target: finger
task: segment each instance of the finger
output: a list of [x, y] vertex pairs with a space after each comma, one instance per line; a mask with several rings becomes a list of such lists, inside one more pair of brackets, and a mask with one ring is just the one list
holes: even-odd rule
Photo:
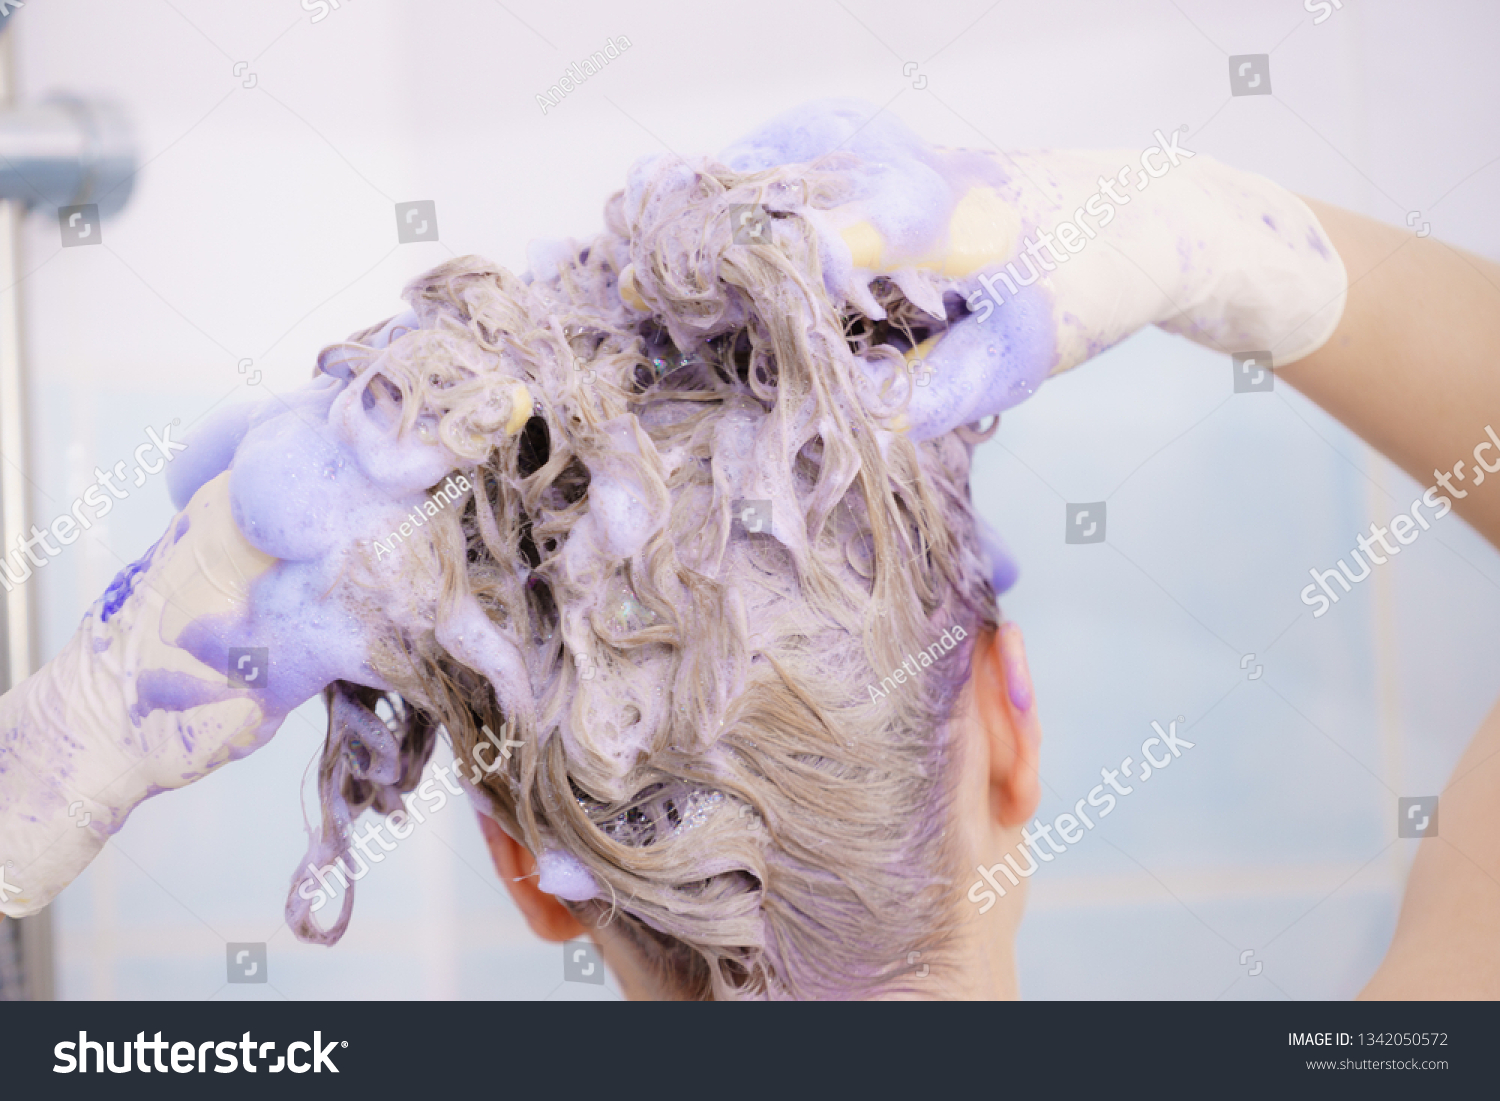
[[1034, 751], [1040, 744], [1041, 732], [1035, 704], [1034, 689], [1026, 657], [1022, 632], [1014, 622], [1008, 621], [1001, 624], [1000, 633], [1001, 656], [1013, 718], [1030, 746]]
[[943, 334], [919, 345], [907, 357], [914, 369], [910, 403], [892, 426], [915, 440], [926, 440], [999, 413], [1029, 398], [1047, 377], [1054, 359], [1055, 337], [1051, 299], [1039, 287], [1029, 287], [996, 308], [990, 305], [956, 323]]
[[[850, 253], [854, 268], [888, 276], [906, 268], [932, 272], [942, 278], [966, 278], [1012, 257], [1023, 226], [1016, 207], [991, 186], [971, 186], [954, 201], [952, 194], [944, 195], [938, 209], [952, 208], [944, 228], [915, 247], [897, 231], [884, 230], [865, 213], [869, 204], [862, 202], [834, 208], [829, 213], [831, 219], [842, 226], [839, 232]], [[897, 203], [887, 220], [893, 221], [912, 212], [901, 209], [904, 204]]]

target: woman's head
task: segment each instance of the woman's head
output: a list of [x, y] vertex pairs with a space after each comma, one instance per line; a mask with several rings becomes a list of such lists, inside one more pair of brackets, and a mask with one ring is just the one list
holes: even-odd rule
[[970, 429], [915, 444], [894, 428], [913, 378], [902, 354], [948, 322], [922, 314], [891, 283], [875, 285], [884, 318], [858, 313], [825, 291], [814, 220], [841, 196], [838, 174], [780, 169], [745, 176], [713, 164], [655, 163], [608, 205], [606, 233], [524, 281], [472, 256], [453, 260], [407, 287], [417, 327], [378, 351], [351, 339], [337, 362], [411, 431], [437, 432], [473, 487], [432, 537], [447, 591], [474, 593], [489, 619], [522, 652], [535, 706], [506, 714], [495, 686], [429, 636], [391, 638], [376, 669], [402, 696], [391, 703], [402, 763], [381, 778], [347, 764], [351, 741], [370, 743], [378, 693], [337, 685], [323, 770], [327, 840], [344, 814], [369, 805], [389, 811], [416, 780], [440, 724], [463, 763], [497, 730], [521, 744], [488, 773], [472, 772], [489, 813], [539, 860], [546, 889], [683, 997], [856, 997], [898, 989], [923, 968], [939, 968], [960, 920], [966, 849], [952, 819], [960, 751], [955, 729], [976, 643], [996, 627], [993, 548], [982, 539], [969, 497]]

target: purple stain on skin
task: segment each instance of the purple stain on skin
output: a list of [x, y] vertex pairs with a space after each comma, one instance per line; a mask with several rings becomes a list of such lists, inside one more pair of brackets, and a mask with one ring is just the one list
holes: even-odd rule
[[177, 525], [174, 532], [173, 539], [173, 544], [180, 541], [187, 533], [190, 527], [190, 517], [184, 512], [179, 515]]
[[1307, 241], [1309, 245], [1319, 256], [1325, 260], [1331, 259], [1329, 253], [1325, 245], [1314, 228], [1307, 229]]
[[1264, 214], [1262, 217], [1262, 221], [1274, 232], [1278, 231], [1278, 228], [1273, 218], [1268, 214]]

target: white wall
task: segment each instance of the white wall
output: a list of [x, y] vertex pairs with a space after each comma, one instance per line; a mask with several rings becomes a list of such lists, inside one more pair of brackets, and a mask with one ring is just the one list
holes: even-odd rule
[[[25, 97], [62, 89], [110, 94], [130, 108], [146, 163], [127, 211], [104, 226], [104, 247], [61, 249], [50, 213], [32, 219], [27, 297], [36, 444], [29, 468], [44, 519], [156, 427], [252, 395], [235, 365], [248, 357], [277, 391], [301, 383], [321, 345], [396, 311], [403, 281], [449, 255], [476, 251], [520, 270], [527, 239], [594, 233], [603, 200], [640, 154], [711, 151], [783, 108], [824, 95], [855, 95], [886, 106], [939, 143], [1144, 148], [1153, 129], [1189, 126], [1183, 145], [1399, 225], [1415, 209], [1441, 238], [1500, 256], [1500, 219], [1485, 201], [1497, 184], [1497, 8], [1481, 3], [1347, 5], [1318, 26], [1298, 2], [944, 4], [778, 2], [713, 11], [707, 5], [349, 0], [316, 25], [295, 0], [232, 5], [204, 0], [36, 0], [14, 17]], [[1289, 389], [1234, 397], [1223, 358], [1155, 331], [1138, 335], [1011, 413], [975, 469], [975, 498], [1019, 554], [1023, 573], [1004, 610], [1027, 630], [1045, 730], [1046, 817], [1068, 808], [1161, 722], [1183, 715], [1195, 748], [1037, 877], [1020, 945], [1024, 992], [1031, 997], [1348, 997], [1367, 979], [1388, 942], [1413, 841], [1395, 841], [1396, 797], [1437, 791], [1499, 687], [1500, 558], [1456, 518], [1447, 519], [1316, 622], [1297, 596], [1311, 566], [1329, 567], [1364, 525], [1404, 507], [1420, 490]], [[349, 936], [333, 951], [299, 945], [280, 922], [286, 886], [304, 845], [298, 801], [323, 733], [319, 707], [305, 707], [267, 749], [184, 792], [148, 802], [55, 908], [63, 997], [615, 997], [615, 988], [562, 983], [561, 950], [535, 942], [498, 884], [466, 809], [446, 808], [365, 879]], [[163, 482], [149, 482], [41, 575], [45, 654], [54, 652], [114, 573], [153, 542], [171, 515]], [[534, 98], [576, 60], [623, 34], [632, 47], [544, 116]], [[1063, 546], [1063, 502], [1108, 499], [1108, 543]], [[1270, 51], [1274, 96], [1229, 97], [1226, 55]], [[224, 942], [269, 941], [269, 985], [225, 985]], [[393, 203], [435, 199], [441, 243], [396, 245]], [[1474, 412], [1476, 440], [1499, 410]], [[925, 89], [902, 74], [916, 60]]]

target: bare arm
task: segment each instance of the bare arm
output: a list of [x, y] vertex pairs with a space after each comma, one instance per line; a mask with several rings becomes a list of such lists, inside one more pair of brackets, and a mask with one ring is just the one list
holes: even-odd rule
[[1359, 997], [1369, 999], [1492, 999], [1500, 997], [1500, 710], [1498, 706], [1485, 720], [1441, 795], [1440, 835], [1421, 841], [1408, 881], [1395, 936], [1384, 961]]
[[[1486, 438], [1485, 425], [1500, 426], [1500, 266], [1429, 238], [1423, 238], [1308, 199], [1344, 261], [1351, 281], [1345, 313], [1332, 339], [1317, 352], [1278, 373], [1426, 486], [1462, 459], [1466, 478], [1452, 483], [1468, 495], [1452, 500], [1457, 511], [1492, 543], [1500, 547], [1500, 480], [1475, 488], [1472, 448]], [[1361, 998], [1500, 998], [1500, 710], [1498, 706], [1484, 722], [1441, 795], [1440, 835], [1421, 842], [1408, 882], [1397, 930], [1385, 959]]]
[[[1426, 487], [1435, 483], [1436, 471], [1449, 472], [1462, 460], [1465, 479], [1452, 482], [1466, 497], [1453, 496], [1454, 509], [1491, 542], [1500, 547], [1500, 475], [1495, 488], [1473, 488], [1473, 448], [1486, 438], [1485, 425], [1500, 429], [1500, 265], [1442, 243], [1309, 199], [1309, 204], [1343, 258], [1350, 283], [1345, 313], [1332, 338], [1320, 350], [1277, 372]], [[1484, 457], [1492, 463], [1500, 459], [1492, 450]]]
[[[885, 182], [901, 177], [904, 186], [862, 186], [857, 200], [832, 212], [826, 252], [853, 302], [872, 276], [926, 266], [957, 276], [969, 315], [907, 353], [925, 376], [912, 386], [899, 429], [920, 440], [1011, 407], [1051, 375], [1080, 363], [1148, 323], [1220, 350], [1270, 349], [1286, 379], [1426, 486], [1433, 485], [1491, 542], [1500, 547], [1500, 434], [1491, 442], [1485, 426], [1500, 427], [1500, 266], [1440, 243], [1318, 202], [1298, 200], [1270, 181], [1217, 163], [1156, 131], [1157, 146], [1140, 153], [1047, 151], [1005, 154], [983, 171], [879, 119], [815, 105], [786, 115], [735, 146], [723, 159], [747, 171], [845, 149], [882, 166]], [[1373, 995], [1500, 996], [1500, 719], [1489, 718], [1443, 795], [1441, 837], [1422, 841], [1395, 941], [1369, 992]], [[935, 174], [946, 180], [954, 203], [931, 205]], [[1496, 467], [1479, 486], [1479, 460]], [[901, 285], [915, 295], [923, 286], [913, 277]]]

